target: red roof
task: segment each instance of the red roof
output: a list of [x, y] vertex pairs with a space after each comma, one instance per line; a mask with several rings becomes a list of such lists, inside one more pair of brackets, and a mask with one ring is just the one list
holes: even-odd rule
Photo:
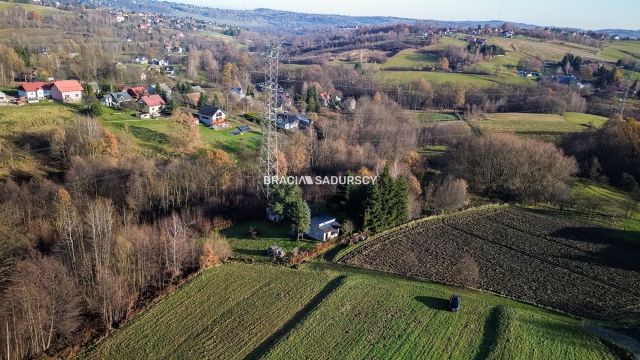
[[146, 91], [144, 87], [142, 86], [136, 86], [132, 87], [130, 87], [126, 90], [130, 93], [129, 94], [136, 98], [142, 96]]
[[59, 80], [61, 81], [56, 81], [54, 82], [54, 86], [61, 92], [66, 92], [83, 91], [83, 88], [79, 81], [75, 80]]
[[141, 99], [146, 105], [150, 107], [159, 106], [165, 105], [165, 102], [160, 95], [151, 95], [149, 96], [143, 96]]
[[18, 87], [21, 88], [26, 92], [31, 92], [36, 91], [40, 89], [42, 89], [45, 84], [44, 82], [24, 82]]

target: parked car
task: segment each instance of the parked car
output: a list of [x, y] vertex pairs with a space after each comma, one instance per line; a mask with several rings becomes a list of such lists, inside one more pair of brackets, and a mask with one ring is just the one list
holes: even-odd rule
[[460, 310], [461, 303], [459, 295], [453, 295], [450, 300], [449, 306], [449, 310], [453, 312], [456, 312]]

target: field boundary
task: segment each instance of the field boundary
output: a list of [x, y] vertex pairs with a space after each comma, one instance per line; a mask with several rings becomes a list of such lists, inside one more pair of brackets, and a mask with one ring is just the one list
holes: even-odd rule
[[371, 236], [367, 239], [347, 247], [336, 254], [333, 260], [334, 262], [338, 262], [346, 255], [360, 247], [386, 234], [417, 225], [434, 220], [443, 219], [465, 213], [491, 209], [496, 209], [511, 206], [507, 204], [489, 204], [470, 208], [456, 213], [440, 215], [434, 215], [421, 218], [393, 227]]
[[310, 314], [319, 305], [339, 288], [342, 286], [346, 277], [345, 275], [340, 275], [328, 282], [322, 290], [317, 294], [304, 306], [291, 317], [287, 322], [259, 344], [257, 347], [244, 357], [244, 359], [249, 360], [263, 358], [266, 353]]

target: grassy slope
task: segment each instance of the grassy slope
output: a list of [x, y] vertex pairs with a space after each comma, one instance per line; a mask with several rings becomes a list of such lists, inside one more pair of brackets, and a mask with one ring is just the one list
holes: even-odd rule
[[477, 86], [490, 86], [498, 83], [515, 84], [525, 84], [533, 81], [528, 79], [517, 76], [507, 75], [483, 75], [459, 73], [439, 72], [415, 71], [381, 71], [376, 74], [377, 79], [384, 83], [388, 83], [409, 82], [413, 80], [421, 78], [427, 80], [437, 83], [471, 84]]
[[605, 218], [598, 217], [596, 220], [600, 222], [604, 221], [607, 225], [612, 226], [620, 230], [640, 232], [640, 207], [637, 207], [635, 212], [629, 217], [626, 217], [622, 208], [622, 203], [628, 201], [632, 201], [629, 194], [614, 187], [585, 180], [582, 180], [575, 183], [572, 189], [572, 196], [574, 200], [579, 201], [585, 199], [598, 199], [601, 209], [593, 209], [609, 215]]
[[462, 309], [458, 314], [446, 311], [447, 301], [454, 289], [445, 286], [398, 279], [381, 275], [353, 275], [348, 277], [345, 283], [297, 327], [278, 343], [266, 357], [275, 359], [294, 358], [322, 359], [328, 353], [339, 358], [390, 358], [463, 359], [492, 357], [498, 359], [604, 359], [613, 357], [597, 339], [581, 331], [577, 321], [510, 300], [483, 293], [461, 290], [454, 290], [462, 295]]
[[[544, 310], [493, 295], [434, 284], [401, 279], [395, 276], [353, 269], [342, 271], [346, 279], [329, 293], [326, 286], [337, 274], [340, 267], [333, 268], [331, 272], [315, 270], [292, 270], [281, 267], [258, 265], [229, 264], [205, 272], [107, 338], [85, 351], [78, 357], [93, 359], [158, 358], [241, 358], [248, 355], [257, 356], [266, 353], [268, 359], [297, 358], [321, 359], [330, 354], [335, 358], [444, 358], [463, 359], [492, 356], [496, 358], [531, 359], [612, 359], [612, 354], [597, 338], [582, 331], [578, 321]], [[456, 314], [446, 311], [447, 300], [454, 292], [462, 295], [462, 310]]]
[[238, 264], [231, 264], [222, 267], [206, 271], [146, 312], [137, 317], [123, 328], [79, 357], [93, 359], [166, 359], [170, 358], [217, 359], [240, 359], [247, 355], [274, 331], [283, 325], [311, 300], [334, 276], [326, 273], [297, 271], [271, 266], [253, 266]]
[[562, 135], [571, 132], [577, 132], [585, 130], [590, 123], [598, 127], [602, 126], [607, 119], [603, 117], [593, 115], [577, 113], [565, 113], [564, 115], [546, 114], [520, 113], [497, 113], [493, 114], [488, 114], [484, 120], [471, 121], [473, 125], [485, 130], [514, 133], [526, 136], [540, 138], [544, 140], [556, 140]]

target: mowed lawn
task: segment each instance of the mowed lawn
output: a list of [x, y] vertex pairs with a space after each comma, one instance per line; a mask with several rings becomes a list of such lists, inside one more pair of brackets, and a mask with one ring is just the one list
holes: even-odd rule
[[599, 127], [603, 125], [607, 118], [587, 114], [575, 113], [565, 113], [564, 115], [552, 114], [516, 113], [495, 113], [486, 115], [485, 119], [481, 120], [476, 120], [469, 122], [474, 126], [487, 131], [514, 133], [520, 135], [537, 138], [544, 140], [555, 141], [566, 133], [583, 131], [588, 128], [589, 124]]
[[331, 273], [299, 271], [266, 265], [229, 264], [206, 271], [108, 337], [78, 357], [90, 359], [241, 359], [247, 356], [273, 333], [288, 321], [328, 285], [335, 276]]
[[[441, 285], [403, 279], [395, 276], [355, 269], [343, 271], [339, 266], [329, 270], [294, 270], [278, 266], [231, 263], [206, 271], [111, 335], [84, 351], [77, 357], [91, 359], [165, 359], [170, 358], [193, 359], [229, 359], [252, 358], [287, 359], [324, 359], [328, 358], [373, 359], [393, 358], [448, 359], [615, 359], [614, 355], [598, 338], [583, 331], [578, 320], [493, 295]], [[448, 298], [454, 293], [462, 295], [462, 310], [456, 314], [447, 310]]]
[[[332, 358], [353, 359], [475, 359], [611, 359], [616, 358], [597, 338], [582, 331], [578, 321], [506, 299], [483, 293], [456, 289], [439, 285], [399, 279], [382, 275], [350, 275], [336, 291], [292, 331], [280, 340], [267, 354], [266, 359], [323, 359], [330, 353]], [[447, 312], [448, 299], [454, 292], [461, 295], [462, 307], [460, 313]]]

